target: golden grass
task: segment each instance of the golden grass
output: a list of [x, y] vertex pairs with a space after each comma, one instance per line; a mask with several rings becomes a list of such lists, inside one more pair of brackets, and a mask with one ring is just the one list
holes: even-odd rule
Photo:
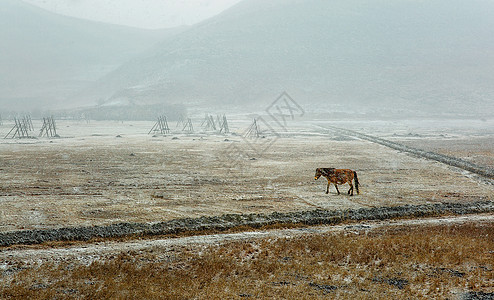
[[292, 238], [262, 239], [216, 246], [190, 246], [172, 249], [157, 249], [136, 253], [125, 253], [86, 265], [74, 262], [30, 267], [13, 275], [3, 274], [0, 281], [0, 298], [36, 298], [40, 299], [71, 298], [114, 299], [245, 299], [264, 298], [287, 299], [348, 298], [402, 299], [457, 298], [469, 291], [494, 292], [494, 224], [471, 224], [444, 226], [391, 227], [370, 231], [357, 231], [335, 234], [321, 234]]

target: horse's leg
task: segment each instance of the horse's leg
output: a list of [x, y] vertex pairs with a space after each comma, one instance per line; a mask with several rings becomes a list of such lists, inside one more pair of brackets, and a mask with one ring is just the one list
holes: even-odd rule
[[327, 195], [329, 192], [330, 181], [328, 180], [327, 188], [326, 193]]
[[338, 195], [340, 195], [340, 193], [336, 183], [333, 184], [335, 185]]
[[352, 183], [350, 182], [352, 181], [349, 182], [350, 188], [348, 191], [348, 194], [351, 196], [353, 196], [353, 190], [354, 188]]

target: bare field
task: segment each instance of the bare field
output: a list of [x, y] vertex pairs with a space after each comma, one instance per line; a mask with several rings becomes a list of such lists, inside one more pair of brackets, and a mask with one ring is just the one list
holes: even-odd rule
[[483, 165], [494, 169], [494, 138], [490, 137], [473, 137], [475, 138], [465, 139], [463, 138], [459, 139], [437, 140], [433, 139], [426, 141], [422, 140], [406, 141], [403, 143], [411, 146], [429, 151], [436, 152], [450, 156], [459, 157], [479, 165]]
[[494, 120], [406, 120], [402, 121], [388, 121], [358, 122], [340, 122], [339, 126], [347, 126], [355, 130], [371, 135], [377, 136], [413, 147], [463, 159], [479, 165], [494, 168]]
[[[246, 139], [239, 136], [250, 124], [246, 121], [231, 122], [235, 134], [226, 135], [173, 133], [167, 136], [146, 135], [153, 122], [80, 122], [60, 121], [58, 131], [62, 138], [0, 140], [0, 232], [112, 224], [122, 222], [159, 222], [188, 217], [215, 216], [231, 213], [262, 213], [307, 211], [318, 208], [334, 210], [447, 202], [464, 203], [482, 200], [494, 201], [492, 181], [463, 170], [387, 148], [381, 145], [321, 130], [317, 125], [325, 122], [292, 122], [288, 132], [278, 131], [281, 135], [266, 134], [266, 138]], [[292, 230], [246, 232], [173, 239], [100, 241], [5, 247], [1, 249], [0, 298], [155, 298], [172, 299], [195, 298], [345, 298], [460, 298], [492, 297], [492, 213], [485, 215], [462, 217], [373, 222], [324, 227], [296, 228]], [[491, 164], [493, 133], [474, 122], [463, 128], [446, 123], [441, 126], [412, 126], [406, 123], [364, 123], [332, 122], [334, 126], [349, 128], [416, 147], [466, 159], [476, 155], [473, 162]], [[313, 181], [316, 167], [352, 168], [358, 171], [362, 194], [351, 197], [345, 194], [348, 185], [340, 187], [341, 195], [337, 195], [332, 185], [329, 196], [325, 194], [326, 180]], [[10, 129], [4, 124], [0, 133]]]
[[[319, 134], [313, 130], [310, 124], [296, 123], [291, 132], [275, 139], [269, 136], [264, 139], [243, 139], [239, 135], [173, 134], [164, 137], [145, 134], [152, 126], [152, 122], [93, 122], [89, 124], [64, 121], [59, 124], [60, 139], [3, 140], [0, 146], [0, 230], [40, 229], [64, 226], [99, 225], [121, 222], [159, 222], [177, 218], [219, 215], [227, 213], [254, 213], [287, 212], [317, 208], [336, 209], [462, 201], [490, 200], [494, 198], [491, 186], [480, 182], [466, 172], [431, 161], [414, 157], [369, 142], [335, 136]], [[361, 194], [350, 198], [347, 194], [337, 195], [333, 185], [328, 196], [324, 193], [326, 180], [313, 181], [313, 174], [316, 167], [350, 168], [357, 170], [361, 185]], [[348, 184], [339, 189], [346, 194]], [[236, 132], [242, 133], [241, 125]]]
[[[316, 133], [310, 124], [299, 122], [287, 133], [276, 139], [267, 135], [265, 139], [243, 139], [239, 135], [173, 134], [166, 137], [146, 135], [153, 123], [149, 122], [93, 122], [89, 124], [64, 121], [59, 123], [60, 139], [3, 140], [0, 146], [0, 204], [2, 208], [0, 215], [0, 230], [5, 231], [87, 225], [100, 225], [121, 222], [159, 222], [177, 218], [219, 215], [227, 213], [254, 213], [287, 212], [317, 208], [336, 209], [462, 201], [493, 200], [492, 186], [483, 183], [466, 172], [431, 161], [414, 157], [369, 142]], [[329, 195], [324, 194], [326, 184], [325, 180], [314, 181], [313, 174], [316, 167], [351, 168], [357, 170], [361, 184], [361, 194], [353, 197], [337, 195], [333, 186]], [[345, 193], [349, 186], [345, 185], [339, 189]], [[242, 127], [242, 122], [237, 131], [242, 132]]]

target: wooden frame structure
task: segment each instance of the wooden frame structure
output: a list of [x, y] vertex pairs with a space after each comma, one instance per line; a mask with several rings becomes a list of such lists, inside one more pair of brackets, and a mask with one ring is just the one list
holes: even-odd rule
[[261, 129], [257, 121], [257, 119], [254, 119], [253, 122], [247, 130], [244, 135], [244, 137], [249, 138], [257, 138], [261, 137], [262, 133]]
[[183, 131], [189, 133], [193, 133], [194, 131], [191, 119], [189, 117], [186, 122], [185, 120], [184, 126], [182, 130]]
[[217, 115], [218, 125], [220, 129], [220, 133], [230, 133], [228, 122], [226, 116], [227, 115], [223, 115], [223, 116], [221, 119], [219, 115], [218, 117]]
[[169, 128], [166, 116], [162, 115], [163, 116], [159, 116], [157, 121], [148, 134], [151, 134], [151, 132], [154, 132], [154, 134], [158, 134], [156, 133], [163, 134], [169, 134], [170, 132], [170, 128]]
[[53, 116], [49, 117], [43, 118], [43, 124], [39, 134], [39, 137], [41, 137], [45, 135], [47, 137], [58, 137], [58, 135], [56, 131], [56, 125]]
[[216, 131], [217, 129], [213, 116], [211, 115], [206, 114], [205, 118], [201, 124], [201, 126], [205, 129], [203, 130], [210, 131]]
[[30, 116], [26, 116], [21, 119], [15, 118], [14, 119], [14, 125], [4, 138], [10, 138], [8, 137], [14, 138], [18, 137], [19, 138], [30, 138], [29, 132], [34, 130], [31, 117]]
[[184, 126], [185, 122], [186, 122], [185, 119], [184, 115], [181, 114], [178, 119], [176, 127], [177, 128]]

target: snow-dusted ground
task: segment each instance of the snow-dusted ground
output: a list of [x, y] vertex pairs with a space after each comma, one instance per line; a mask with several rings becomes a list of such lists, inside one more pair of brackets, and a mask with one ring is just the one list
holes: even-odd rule
[[[147, 135], [154, 122], [95, 122], [57, 121], [59, 139], [5, 139], [0, 141], [0, 231], [114, 224], [120, 222], [159, 222], [177, 218], [219, 215], [227, 213], [257, 213], [288, 212], [318, 208], [337, 209], [446, 202], [461, 202], [493, 199], [492, 186], [465, 171], [387, 148], [380, 145], [335, 134], [322, 132], [315, 125], [330, 124], [400, 141], [459, 141], [492, 141], [493, 133], [490, 121], [464, 121], [461, 126], [452, 121], [402, 122], [353, 122], [302, 121], [289, 123], [286, 132], [272, 124], [271, 128], [264, 126], [261, 138], [242, 138], [241, 134], [250, 126], [249, 120], [230, 120], [230, 127], [235, 134], [224, 135], [200, 133], [183, 134], [173, 121], [169, 123], [173, 133], [166, 136]], [[318, 167], [350, 168], [358, 171], [362, 193], [351, 198], [345, 194], [337, 196], [332, 185], [329, 195], [324, 194], [326, 183], [322, 178], [314, 182], [314, 170]], [[486, 159], [492, 159], [493, 155], [490, 144], [480, 143], [479, 148]], [[4, 135], [12, 128], [8, 121], [0, 129], [0, 135]], [[202, 120], [197, 119], [194, 125], [197, 131]], [[339, 188], [344, 194], [349, 186], [345, 185]], [[35, 129], [42, 126], [34, 120]]]
[[[59, 139], [0, 140], [0, 231], [114, 224], [120, 222], [159, 222], [178, 218], [221, 215], [227, 213], [263, 213], [299, 211], [319, 208], [338, 209], [446, 202], [463, 203], [473, 201], [494, 199], [493, 186], [487, 181], [463, 170], [387, 148], [370, 142], [321, 131], [317, 125], [326, 124], [343, 127], [400, 142], [427, 145], [434, 140], [438, 149], [468, 160], [461, 145], [468, 144], [468, 149], [488, 160], [493, 158], [492, 143], [493, 132], [487, 127], [473, 125], [437, 127], [427, 126], [408, 127], [407, 122], [389, 124], [325, 122], [292, 122], [285, 132], [273, 125], [271, 133], [264, 132], [265, 138], [245, 139], [240, 136], [250, 125], [249, 120], [230, 121], [230, 126], [237, 135], [191, 134], [180, 133], [173, 122], [169, 125], [175, 132], [164, 137], [147, 135], [154, 122], [90, 122], [58, 121]], [[0, 250], [0, 270], [5, 275], [14, 274], [22, 269], [65, 262], [84, 265], [114, 257], [121, 253], [153, 253], [156, 259], [166, 261], [177, 251], [189, 250], [200, 251], [203, 247], [235, 241], [265, 238], [283, 238], [332, 232], [366, 232], [391, 226], [402, 226], [474, 223], [492, 223], [494, 215], [484, 214], [405, 220], [367, 221], [342, 225], [322, 226], [293, 229], [246, 232], [162, 239], [149, 239], [123, 242], [107, 241], [61, 245], [57, 247], [33, 246], [17, 246]], [[324, 194], [326, 182], [313, 180], [314, 168], [322, 166], [347, 167], [357, 170], [361, 184], [361, 194], [356, 196], [336, 195], [333, 186], [329, 195]], [[0, 129], [0, 134], [5, 135], [11, 127], [7, 122]]]

